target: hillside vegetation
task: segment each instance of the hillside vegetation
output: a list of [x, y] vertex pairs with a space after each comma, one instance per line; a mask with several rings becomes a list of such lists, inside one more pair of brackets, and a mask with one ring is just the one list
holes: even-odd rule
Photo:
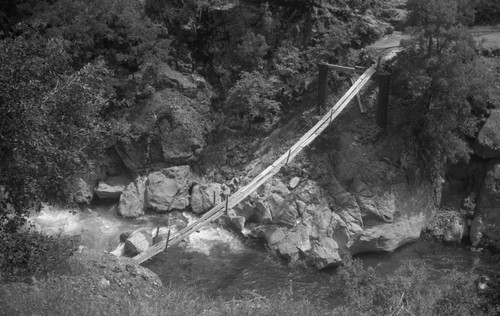
[[[64, 286], [83, 281], [66, 265], [76, 260], [77, 240], [63, 237], [50, 237], [27, 228], [26, 214], [40, 209], [42, 201], [88, 205], [94, 196], [80, 196], [71, 189], [83, 181], [93, 188], [99, 180], [122, 174], [138, 176], [164, 167], [191, 165], [200, 173], [207, 172], [214, 145], [231, 137], [238, 137], [251, 147], [293, 118], [315, 108], [319, 62], [365, 66], [373, 61], [362, 49], [382, 36], [403, 30], [411, 36], [401, 44], [404, 49], [397, 60], [380, 71], [392, 72], [392, 131], [402, 136], [402, 147], [398, 149], [398, 166], [410, 175], [418, 175], [436, 183], [442, 180], [450, 166], [471, 159], [482, 128], [500, 104], [492, 59], [485, 59], [468, 30], [474, 24], [495, 22], [500, 7], [496, 1], [436, 0], [385, 1], [381, 0], [293, 0], [270, 1], [248, 0], [44, 0], [5, 0], [0, 5], [0, 232], [0, 268], [3, 293], [24, 293], [23, 285], [35, 291], [18, 298], [43, 302], [57, 301], [60, 296], [50, 296], [51, 285], [63, 274]], [[388, 315], [498, 313], [499, 296], [491, 291], [478, 292], [471, 277], [457, 276], [456, 284], [439, 296], [419, 283], [418, 267], [404, 267], [393, 278], [383, 280], [353, 261], [340, 271], [349, 303], [332, 313], [387, 314]], [[181, 296], [176, 297], [155, 288], [146, 300], [153, 305], [143, 306], [127, 298], [128, 311], [110, 304], [108, 313], [176, 313], [179, 305], [187, 304], [192, 313], [211, 315], [253, 315], [306, 314], [305, 310], [318, 314], [331, 313], [306, 302], [297, 303], [285, 292], [273, 298], [245, 297], [236, 302], [221, 302], [191, 295], [187, 289], [166, 289]], [[329, 77], [329, 90], [333, 95], [350, 85], [349, 77], [341, 72]], [[230, 179], [230, 172], [220, 172], [211, 176], [220, 183]], [[80, 304], [60, 313], [80, 313]], [[165, 305], [151, 302], [151, 297], [166, 301]], [[16, 292], [11, 292], [10, 284], [16, 284]], [[30, 313], [36, 311], [27, 309], [16, 311]], [[35, 288], [47, 290], [42, 295]], [[32, 282], [29, 286], [15, 282]]]

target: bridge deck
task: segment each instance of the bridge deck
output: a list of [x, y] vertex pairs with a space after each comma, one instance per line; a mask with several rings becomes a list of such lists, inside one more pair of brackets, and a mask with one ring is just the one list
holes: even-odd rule
[[[288, 150], [271, 165], [262, 172], [248, 184], [233, 194], [227, 197], [228, 201], [223, 201], [211, 209], [197, 220], [183, 229], [169, 241], [168, 246], [175, 245], [206, 224], [215, 220], [224, 214], [226, 207], [226, 202], [228, 209], [237, 205], [273, 176], [286, 164], [297, 156], [300, 152], [317, 138], [331, 123], [341, 112], [366, 84], [376, 71], [377, 65], [375, 64], [364, 72], [338, 102], [304, 135]], [[166, 240], [154, 245], [147, 250], [134, 257], [137, 262], [141, 263], [164, 251], [167, 244]], [[386, 59], [394, 57], [396, 51], [392, 51], [384, 58]]]

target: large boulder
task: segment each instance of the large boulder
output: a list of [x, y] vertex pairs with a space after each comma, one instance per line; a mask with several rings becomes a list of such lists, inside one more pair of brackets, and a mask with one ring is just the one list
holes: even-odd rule
[[342, 263], [342, 259], [339, 253], [339, 248], [337, 242], [333, 238], [325, 237], [315, 241], [314, 245], [310, 253], [310, 260], [312, 261], [316, 268], [321, 269], [329, 267], [337, 266]]
[[141, 229], [143, 230], [138, 230], [131, 233], [128, 237], [125, 242], [125, 251], [128, 255], [133, 256], [137, 255], [142, 252], [146, 251], [150, 247], [151, 247], [153, 243], [152, 237], [150, 231], [146, 229]]
[[465, 236], [468, 235], [468, 228], [466, 219], [462, 216], [457, 215], [453, 216], [444, 229], [444, 234], [443, 239], [447, 242], [456, 242], [460, 243]]
[[488, 164], [485, 179], [479, 195], [475, 214], [472, 222], [470, 236], [473, 245], [476, 246], [483, 242], [500, 249], [500, 160], [494, 160]]
[[119, 199], [122, 193], [126, 186], [130, 183], [130, 179], [124, 176], [116, 176], [114, 177], [110, 177], [103, 181], [99, 182], [98, 186], [94, 190], [97, 196], [101, 199]]
[[222, 201], [221, 198], [221, 185], [217, 183], [210, 183], [208, 184], [197, 184], [193, 186], [190, 198], [190, 203], [192, 211], [198, 214], [202, 213], [210, 209]]
[[139, 176], [132, 182], [127, 185], [124, 190], [120, 197], [118, 208], [118, 213], [126, 218], [135, 218], [144, 215], [145, 203], [146, 177]]
[[147, 72], [138, 76], [153, 85], [152, 92], [134, 108], [128, 117], [132, 136], [124, 142], [118, 142], [115, 146], [115, 150], [127, 168], [137, 173], [146, 168], [157, 168], [188, 164], [195, 160], [206, 144], [205, 137], [213, 128], [210, 105], [213, 94], [209, 85], [199, 75], [186, 76], [172, 69], [167, 64], [160, 64], [152, 75]]
[[190, 166], [175, 166], [177, 167], [166, 168], [156, 172], [149, 174], [147, 182], [146, 197], [146, 207], [157, 212], [165, 212], [177, 210], [185, 210], [189, 205], [189, 188], [192, 183], [189, 176], [190, 174]]
[[474, 150], [476, 154], [482, 158], [488, 159], [489, 158], [500, 158], [500, 109], [496, 109], [491, 112], [489, 117], [486, 122], [481, 129], [474, 145]]

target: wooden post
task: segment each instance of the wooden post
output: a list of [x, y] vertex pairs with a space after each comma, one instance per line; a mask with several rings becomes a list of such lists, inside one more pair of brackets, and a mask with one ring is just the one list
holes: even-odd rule
[[228, 210], [228, 206], [229, 198], [230, 197], [226, 196], [226, 214]]
[[170, 238], [170, 232], [171, 232], [169, 229], [167, 236], [165, 248], [165, 251], [168, 247], [168, 245]]
[[389, 95], [390, 85], [390, 75], [386, 74], [380, 74], [376, 77], [378, 77], [379, 90], [378, 97], [378, 104], [377, 109], [376, 122], [379, 127], [383, 128], [387, 127], [387, 115]]
[[323, 64], [319, 64], [318, 66], [319, 70], [318, 85], [318, 108], [320, 115], [326, 103], [328, 86], [327, 84], [328, 82], [328, 69], [327, 65]]
[[[362, 114], [365, 114], [366, 112], [361, 102], [361, 99], [359, 94], [360, 93], [356, 94], [356, 97], [359, 109]], [[350, 81], [353, 86], [355, 82], [355, 81], [353, 77], [350, 77]]]

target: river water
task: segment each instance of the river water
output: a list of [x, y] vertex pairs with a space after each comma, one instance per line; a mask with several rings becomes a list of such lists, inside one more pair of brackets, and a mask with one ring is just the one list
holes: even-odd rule
[[[255, 242], [251, 244], [232, 232], [212, 224], [190, 236], [187, 241], [169, 249], [143, 265], [155, 272], [165, 284], [172, 283], [188, 284], [211, 295], [231, 299], [251, 293], [266, 296], [285, 291], [299, 297], [329, 305], [335, 305], [336, 296], [331, 287], [335, 281], [335, 269], [316, 271], [301, 265], [290, 267], [285, 265], [268, 252], [263, 245]], [[116, 207], [108, 204], [91, 210], [77, 211], [53, 207], [46, 207], [39, 213], [31, 217], [36, 227], [51, 234], [78, 234], [82, 236], [82, 242], [84, 246], [110, 252], [119, 245], [119, 234], [146, 227], [154, 228], [166, 224], [163, 216], [154, 216], [131, 220], [125, 220], [116, 215]], [[440, 282], [453, 269], [457, 269], [481, 274], [496, 269], [495, 264], [462, 246], [454, 245], [447, 245], [431, 240], [420, 240], [390, 253], [373, 253], [358, 256], [366, 266], [372, 266], [381, 273], [391, 273], [405, 260], [416, 260], [420, 263], [425, 263], [436, 282]]]

